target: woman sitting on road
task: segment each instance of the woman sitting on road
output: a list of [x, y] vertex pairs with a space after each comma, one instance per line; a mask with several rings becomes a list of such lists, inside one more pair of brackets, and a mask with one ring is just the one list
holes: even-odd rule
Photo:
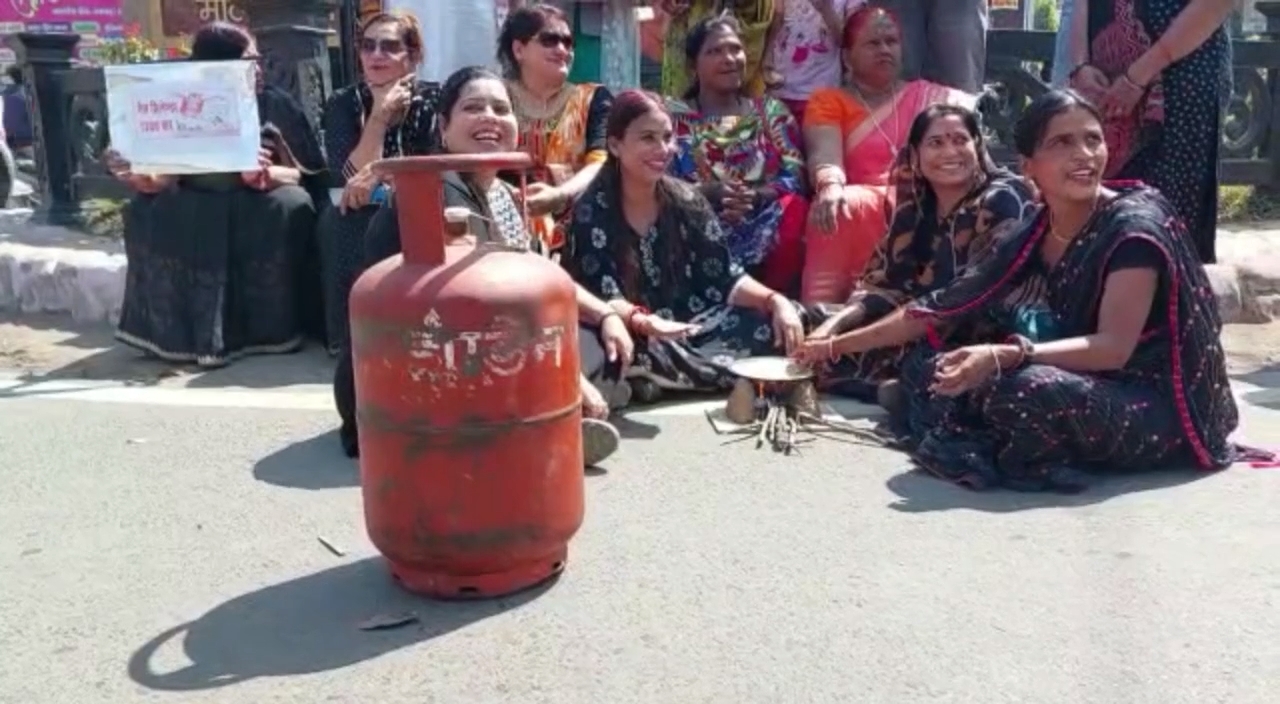
[[[264, 126], [262, 168], [247, 173], [182, 176], [134, 174], [129, 164], [113, 151], [105, 156], [110, 171], [137, 192], [123, 210], [125, 250], [129, 262], [123, 309], [115, 337], [124, 343], [166, 360], [216, 367], [245, 354], [293, 352], [299, 348], [312, 323], [319, 328], [319, 315], [313, 316], [310, 304], [318, 299], [319, 280], [312, 265], [316, 207], [306, 186], [325, 168], [319, 142], [300, 105], [284, 91], [262, 84], [261, 69], [257, 69], [259, 114]], [[255, 40], [245, 29], [233, 24], [218, 21], [201, 28], [193, 38], [191, 61], [220, 61], [258, 58]]]
[[[987, 246], [995, 229], [1021, 221], [1031, 210], [1033, 199], [1025, 180], [997, 167], [986, 151], [976, 113], [962, 106], [939, 104], [929, 107], [913, 121], [905, 149], [893, 170], [895, 208], [888, 232], [876, 249], [847, 306], [812, 330], [809, 339], [824, 339], [879, 320], [910, 301], [950, 283], [973, 255]], [[870, 401], [875, 399], [878, 385], [896, 378], [906, 347], [896, 346], [841, 356], [823, 376], [826, 390]], [[952, 330], [948, 339], [953, 343], [978, 330], [969, 325], [967, 330]]]
[[612, 98], [610, 91], [600, 84], [569, 84], [568, 79], [574, 56], [574, 39], [564, 12], [550, 4], [535, 4], [512, 11], [503, 24], [499, 38], [498, 57], [509, 75], [508, 86], [520, 127], [519, 147], [535, 161], [534, 182], [530, 185], [526, 205], [534, 219], [531, 225], [538, 237], [549, 247], [558, 248], [563, 242], [563, 222], [576, 198], [584, 191], [598, 172], [604, 159], [604, 124]]
[[363, 258], [365, 233], [387, 192], [385, 185], [378, 183], [369, 166], [380, 158], [428, 154], [435, 136], [435, 105], [438, 98], [434, 87], [416, 81], [413, 73], [422, 60], [424, 50], [419, 22], [410, 14], [377, 13], [365, 20], [360, 34], [359, 53], [362, 81], [333, 93], [324, 106], [322, 120], [327, 153], [331, 192], [335, 195], [321, 213], [318, 229], [325, 285], [326, 335], [331, 355], [348, 343], [348, 298]]
[[885, 232], [892, 206], [887, 199], [890, 170], [907, 139], [909, 129], [918, 114], [931, 105], [942, 103], [974, 106], [973, 96], [925, 80], [901, 81], [901, 27], [893, 15], [882, 8], [868, 4], [853, 12], [846, 21], [843, 41], [845, 61], [849, 71], [848, 86], [819, 89], [813, 93], [806, 108], [803, 133], [811, 179], [815, 192], [810, 208], [803, 279], [802, 299], [807, 303], [845, 301]]
[[746, 59], [736, 19], [721, 15], [701, 21], [690, 30], [684, 49], [695, 80], [684, 100], [667, 103], [674, 123], [678, 148], [672, 171], [676, 176], [695, 183], [712, 204], [728, 237], [729, 253], [755, 277], [777, 291], [797, 290], [804, 257], [803, 238], [809, 203], [801, 193], [804, 186], [803, 163], [798, 125], [786, 106], [774, 97], [750, 98], [743, 94]]
[[[501, 78], [486, 69], [468, 66], [449, 76], [440, 94], [440, 144], [443, 152], [455, 154], [515, 152], [517, 125], [509, 96]], [[617, 366], [632, 355], [633, 342], [621, 318], [603, 302], [578, 287], [579, 314], [584, 325], [580, 346], [594, 351], [582, 353], [583, 372], [582, 389], [584, 408], [584, 457], [587, 467], [600, 463], [618, 448], [619, 438], [616, 429], [605, 421], [611, 411], [601, 392], [588, 381], [588, 375], [596, 375], [610, 365]], [[479, 242], [493, 242], [521, 248], [537, 247], [541, 244], [530, 235], [517, 202], [517, 193], [494, 172], [445, 175], [445, 203], [447, 208], [465, 208], [474, 214], [468, 226]], [[340, 434], [345, 453], [353, 457], [358, 455], [358, 434], [355, 414], [356, 400], [351, 352], [348, 346], [340, 357], [334, 380], [335, 400], [342, 419]], [[366, 265], [371, 265], [401, 252], [398, 213], [393, 203], [373, 216], [366, 243]]]
[[635, 358], [629, 372], [644, 401], [656, 399], [660, 389], [719, 390], [731, 388], [736, 377], [726, 368], [735, 358], [793, 349], [803, 339], [802, 313], [790, 300], [748, 276], [730, 254], [718, 219], [696, 189], [666, 174], [674, 153], [672, 122], [658, 97], [639, 91], [629, 91], [616, 98], [607, 126], [609, 158], [599, 176], [574, 209], [563, 261], [577, 282], [610, 304], [638, 339]]
[[1014, 318], [1036, 324], [1010, 324], [1006, 343], [963, 346], [949, 351], [918, 343], [904, 361], [902, 378], [909, 404], [903, 427], [917, 463], [931, 472], [974, 489], [1001, 486], [1019, 490], [1075, 492], [1086, 487], [1086, 471], [1134, 472], [1194, 463], [1207, 470], [1223, 467], [1247, 455], [1227, 440], [1238, 419], [1219, 336], [1221, 324], [1214, 295], [1173, 207], [1156, 191], [1141, 185], [1103, 186], [1101, 180], [1109, 156], [1098, 111], [1071, 91], [1051, 91], [1031, 103], [1014, 131], [1025, 174], [1038, 186], [1044, 204], [1026, 223], [1003, 234], [950, 285], [920, 297], [907, 308], [875, 324], [833, 338], [807, 342], [798, 357], [811, 361], [901, 344], [924, 337], [937, 326], [955, 324], [1003, 305], [1007, 294], [1033, 277], [1043, 277], [1047, 295], [1038, 314]]

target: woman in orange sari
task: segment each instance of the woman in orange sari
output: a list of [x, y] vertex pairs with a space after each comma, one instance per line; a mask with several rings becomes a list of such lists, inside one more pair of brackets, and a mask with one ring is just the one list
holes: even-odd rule
[[574, 39], [564, 12], [552, 5], [535, 4], [514, 10], [507, 17], [500, 32], [498, 55], [508, 74], [508, 88], [519, 124], [519, 149], [530, 154], [535, 164], [534, 179], [527, 191], [526, 205], [531, 216], [531, 228], [549, 249], [557, 249], [564, 241], [563, 223], [573, 202], [597, 175], [606, 157], [605, 121], [612, 103], [612, 95], [608, 89], [599, 84], [572, 84], [567, 81], [573, 59]]
[[806, 108], [803, 131], [815, 196], [806, 233], [806, 256], [801, 299], [807, 303], [838, 303], [846, 300], [888, 226], [888, 215], [892, 212], [888, 185], [890, 168], [905, 144], [911, 125], [918, 114], [934, 104], [956, 104], [972, 108], [976, 101], [968, 94], [924, 80], [901, 81], [901, 29], [895, 16], [883, 8], [867, 5], [851, 14], [844, 25], [843, 43], [849, 76], [846, 86], [815, 90]]

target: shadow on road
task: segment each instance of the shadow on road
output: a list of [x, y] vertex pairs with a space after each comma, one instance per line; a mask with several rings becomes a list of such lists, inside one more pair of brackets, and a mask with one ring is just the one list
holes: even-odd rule
[[1253, 371], [1241, 374], [1236, 374], [1231, 377], [1235, 381], [1240, 381], [1267, 389], [1280, 389], [1280, 364], [1269, 364]]
[[1245, 393], [1241, 395], [1242, 400], [1252, 406], [1273, 410], [1280, 410], [1280, 385], [1263, 388]]
[[[346, 458], [342, 453], [336, 429], [287, 446], [261, 459], [254, 465], [253, 475], [256, 480], [281, 487], [314, 490], [360, 487], [360, 480], [358, 466], [355, 460]], [[607, 460], [604, 467], [587, 467], [584, 474], [589, 477], [607, 476]], [[642, 430], [654, 427], [649, 425], [630, 421], [631, 425]], [[618, 424], [623, 437], [630, 437], [623, 425]], [[652, 438], [656, 433], [656, 428], [653, 434], [640, 437]]]
[[267, 389], [308, 384], [328, 385], [332, 383], [334, 363], [322, 346], [309, 341], [304, 348], [296, 352], [274, 355], [262, 355], [243, 358], [223, 368], [205, 371], [191, 376], [184, 385], [191, 388], [214, 388], [237, 387], [257, 389]]
[[98, 350], [108, 347], [114, 346], [113, 328], [105, 324], [84, 324], [73, 322], [67, 314], [54, 314], [38, 312], [20, 313], [12, 311], [2, 311], [0, 315], [0, 324], [17, 325], [39, 331], [49, 332], [56, 335], [57, 344], [85, 350]]
[[359, 474], [356, 462], [344, 456], [336, 429], [289, 445], [261, 459], [254, 465], [253, 475], [256, 480], [283, 487], [316, 490], [355, 487], [359, 486]]
[[641, 421], [624, 414], [617, 414], [608, 419], [618, 431], [620, 436], [624, 439], [639, 440], [651, 440], [657, 437], [661, 431], [659, 426]]
[[[140, 647], [127, 663], [129, 678], [145, 688], [163, 691], [188, 691], [217, 689], [257, 678], [312, 674], [347, 667], [417, 643], [424, 642], [526, 604], [548, 591], [555, 581], [506, 598], [480, 602], [436, 602], [416, 597], [397, 587], [379, 558], [368, 558], [248, 593], [217, 606], [196, 620], [165, 630]], [[151, 661], [162, 648], [178, 639], [191, 664], [172, 672], [155, 672]], [[358, 624], [371, 618], [399, 614], [413, 611], [419, 621], [400, 628], [377, 631], [361, 631]]]
[[1098, 477], [1095, 484], [1083, 493], [1072, 495], [1049, 493], [1025, 493], [1001, 490], [973, 491], [932, 476], [920, 470], [911, 470], [891, 477], [886, 483], [887, 488], [901, 499], [888, 505], [890, 509], [905, 513], [919, 513], [963, 509], [994, 513], [1008, 513], [1036, 509], [1074, 507], [1092, 505], [1123, 495], [1175, 487], [1193, 482], [1217, 473], [1188, 468], [1120, 476]]
[[76, 323], [65, 315], [0, 313], [0, 367], [24, 372], [21, 379], [30, 383], [71, 380], [122, 381], [131, 385], [163, 385], [176, 387], [211, 388], [235, 387], [265, 389], [307, 384], [329, 384], [332, 380], [333, 363], [321, 345], [309, 343], [297, 353], [246, 357], [219, 369], [202, 369], [193, 364], [163, 362], [117, 342], [111, 326], [101, 323]]

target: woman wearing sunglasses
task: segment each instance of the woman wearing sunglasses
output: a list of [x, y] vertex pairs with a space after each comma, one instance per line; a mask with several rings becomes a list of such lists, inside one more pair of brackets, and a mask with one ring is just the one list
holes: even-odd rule
[[520, 148], [533, 158], [536, 167], [527, 198], [527, 207], [533, 219], [532, 228], [550, 249], [558, 248], [564, 240], [563, 223], [572, 203], [586, 188], [598, 173], [606, 157], [605, 122], [613, 97], [604, 86], [593, 84], [571, 84], [568, 79], [574, 55], [574, 40], [565, 15], [559, 8], [545, 4], [536, 4], [514, 10], [505, 20], [499, 36], [498, 57], [507, 73], [509, 89], [520, 127]]
[[363, 240], [371, 218], [385, 198], [387, 186], [376, 180], [368, 166], [380, 158], [428, 154], [433, 146], [437, 97], [434, 86], [414, 80], [414, 73], [424, 54], [421, 29], [415, 16], [405, 13], [377, 13], [365, 19], [360, 33], [359, 54], [362, 80], [333, 94], [325, 105], [322, 118], [330, 178], [330, 203], [322, 212], [318, 229], [325, 287], [326, 334], [330, 354], [337, 354], [348, 338], [347, 299], [362, 262]]

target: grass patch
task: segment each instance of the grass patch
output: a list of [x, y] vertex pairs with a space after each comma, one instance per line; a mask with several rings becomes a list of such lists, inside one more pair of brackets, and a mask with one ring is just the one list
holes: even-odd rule
[[123, 238], [123, 209], [127, 201], [101, 198], [84, 201], [81, 205], [81, 221], [78, 228], [91, 236], [119, 240]]
[[1232, 185], [1219, 187], [1218, 219], [1219, 223], [1238, 223], [1265, 220], [1280, 220], [1280, 194], [1265, 191], [1249, 186]]

